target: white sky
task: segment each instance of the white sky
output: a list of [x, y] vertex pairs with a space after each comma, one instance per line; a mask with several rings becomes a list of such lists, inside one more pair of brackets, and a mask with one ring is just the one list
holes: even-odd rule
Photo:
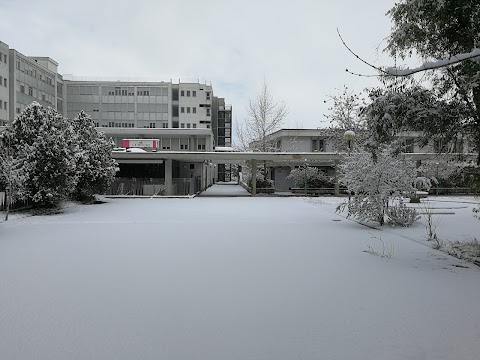
[[[337, 26], [348, 43], [359, 55], [370, 61], [379, 63], [377, 47], [390, 32], [390, 19], [384, 15], [394, 4], [395, 0], [373, 0], [369, 1], [347, 0], [330, 1], [320, 0], [255, 0], [179, 0], [175, 1], [155, 0], [127, 1], [123, 0], [81, 1], [57, 0], [0, 0], [1, 17], [0, 26], [0, 40], [26, 55], [51, 57], [59, 63], [59, 73], [80, 76], [113, 77], [145, 77], [167, 79], [198, 79], [212, 82], [215, 96], [225, 97], [227, 102], [233, 105], [233, 119], [240, 123], [245, 117], [245, 109], [249, 98], [255, 97], [265, 77], [276, 99], [287, 101], [290, 111], [284, 127], [320, 127], [329, 106], [322, 101], [345, 85], [357, 90], [379, 83], [374, 79], [356, 77], [345, 72], [345, 68], [358, 72], [371, 73], [369, 69], [353, 57], [343, 46], [336, 33]], [[393, 63], [382, 54], [382, 64]]]

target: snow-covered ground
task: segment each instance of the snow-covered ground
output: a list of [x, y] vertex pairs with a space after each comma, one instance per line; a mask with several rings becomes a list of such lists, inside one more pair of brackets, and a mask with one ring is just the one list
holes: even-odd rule
[[[409, 229], [368, 228], [334, 213], [338, 198], [294, 198], [252, 197], [218, 198], [199, 197], [192, 199], [108, 199], [106, 204], [85, 206], [71, 205], [60, 214], [30, 217], [15, 215], [7, 222], [0, 223], [0, 359], [159, 359], [178, 360], [273, 359], [478, 359], [480, 352], [480, 268], [431, 249], [422, 220]], [[455, 215], [439, 215], [438, 234], [453, 239], [479, 235], [480, 222], [471, 215], [472, 198], [445, 198], [431, 203]], [[379, 237], [389, 246], [394, 246], [394, 255], [388, 260], [364, 252], [370, 246], [378, 250], [381, 243]]]

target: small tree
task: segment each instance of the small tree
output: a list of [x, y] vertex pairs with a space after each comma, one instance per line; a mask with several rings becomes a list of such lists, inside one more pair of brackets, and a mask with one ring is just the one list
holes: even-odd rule
[[83, 201], [90, 200], [96, 192], [98, 194], [104, 193], [113, 181], [117, 170], [118, 170], [117, 163], [111, 157], [111, 152], [113, 148], [112, 142], [107, 140], [103, 132], [98, 132], [95, 128], [93, 120], [85, 112], [82, 111], [73, 119], [72, 123], [75, 134], [75, 138], [78, 149], [75, 155], [77, 183], [74, 194], [75, 199]]
[[387, 208], [394, 202], [401, 205], [403, 202], [403, 196], [407, 196], [415, 190], [413, 185], [416, 177], [416, 170], [413, 163], [392, 154], [392, 150], [386, 147], [382, 147], [374, 157], [371, 152], [365, 151], [359, 151], [351, 154], [340, 167], [340, 182], [347, 187], [349, 193], [353, 194], [349, 201], [342, 204], [336, 209], [341, 212], [346, 206], [348, 210], [348, 216], [352, 216], [362, 221], [375, 221], [383, 225], [386, 219], [388, 220]]

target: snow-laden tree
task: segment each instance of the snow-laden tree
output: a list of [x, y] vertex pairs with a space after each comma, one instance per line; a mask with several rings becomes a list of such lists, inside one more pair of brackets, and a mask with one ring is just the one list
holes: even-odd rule
[[316, 167], [304, 166], [292, 169], [290, 173], [286, 178], [294, 181], [296, 187], [304, 188], [306, 183], [307, 188], [312, 188], [333, 187], [333, 182], [331, 177], [327, 176], [325, 172]]
[[[431, 126], [428, 130], [433, 133], [437, 129], [436, 135], [441, 136], [446, 128], [472, 134], [476, 151], [479, 152], [478, 163], [480, 165], [480, 2], [476, 0], [401, 0], [386, 14], [391, 17], [393, 24], [392, 32], [389, 37], [386, 50], [393, 56], [398, 56], [402, 58], [419, 56], [423, 62], [437, 63], [438, 67], [429, 73], [429, 81], [432, 85], [436, 96], [453, 108], [447, 111], [448, 116], [439, 116], [438, 127]], [[470, 59], [462, 54], [471, 54]], [[453, 61], [460, 58], [464, 60], [457, 62]], [[455, 117], [455, 111], [460, 115]]]
[[106, 139], [104, 133], [96, 130], [94, 122], [89, 115], [82, 111], [72, 120], [73, 129], [75, 133], [75, 141], [78, 149], [75, 155], [77, 181], [74, 196], [76, 200], [90, 200], [94, 194], [101, 194], [105, 192], [113, 181], [118, 167], [116, 162], [112, 159], [111, 154], [113, 147], [112, 142]]
[[0, 134], [0, 184], [2, 184], [5, 189], [6, 197], [6, 208], [5, 221], [9, 220], [8, 219], [11, 206], [17, 201], [25, 198], [26, 169], [23, 154], [18, 153], [11, 145], [9, 137], [5, 134]]
[[342, 211], [347, 208], [348, 216], [352, 216], [361, 221], [375, 221], [383, 225], [391, 213], [387, 209], [392, 206], [399, 206], [403, 208], [403, 198], [415, 191], [414, 184], [416, 177], [416, 170], [412, 161], [395, 155], [390, 147], [382, 146], [374, 157], [370, 151], [361, 150], [351, 153], [340, 167], [340, 180], [351, 195], [350, 199], [339, 206], [336, 211]]
[[23, 155], [26, 175], [25, 182], [25, 196], [32, 201], [35, 206], [54, 206], [74, 191], [76, 183], [76, 175], [75, 171], [76, 165], [74, 155], [77, 149], [75, 145], [75, 135], [71, 124], [55, 110], [49, 107], [45, 108], [37, 102], [33, 102], [7, 126], [5, 132], [15, 152]]

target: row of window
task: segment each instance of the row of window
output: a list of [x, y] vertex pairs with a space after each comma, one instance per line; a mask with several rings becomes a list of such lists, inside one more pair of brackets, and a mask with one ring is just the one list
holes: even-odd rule
[[194, 115], [196, 112], [196, 107], [188, 107], [184, 108], [186, 107], [181, 107], [180, 110], [181, 113], [185, 113], [185, 109], [186, 111], [186, 113], [191, 113], [191, 111]]
[[[124, 122], [120, 123], [116, 122], [108, 122], [108, 123], [107, 127], [124, 128], [134, 128], [135, 124], [132, 122]], [[157, 124], [158, 123], [152, 122], [151, 121], [148, 125], [144, 125], [143, 128], [157, 128]], [[167, 122], [163, 122], [159, 124], [161, 128], [168, 128], [168, 124]], [[98, 122], [97, 125], [95, 126], [98, 126]]]
[[17, 91], [21, 93], [35, 98], [39, 100], [45, 101], [51, 105], [53, 105], [55, 98], [54, 96], [44, 92], [18, 81], [17, 80], [17, 84], [18, 88]]
[[181, 89], [180, 94], [182, 97], [186, 96], [188, 97], [193, 96], [191, 97], [196, 97], [196, 91], [194, 90], [188, 90], [184, 91], [186, 90], [182, 90]]
[[17, 70], [18, 70], [53, 87], [55, 86], [54, 81], [54, 79], [50, 77], [45, 73], [41, 71], [38, 71], [33, 67], [27, 64], [22, 61], [17, 60], [16, 65]]
[[192, 124], [188, 123], [182, 123], [180, 124], [181, 128], [196, 128], [197, 126], [197, 124], [195, 123]]
[[[137, 96], [168, 96], [168, 87], [136, 87], [132, 86], [122, 87], [110, 87], [104, 86], [101, 91], [102, 95], [107, 96], [133, 96], [137, 93]], [[67, 93], [70, 95], [99, 95], [100, 91], [100, 86], [86, 86], [68, 85], [67, 88]]]
[[7, 87], [7, 82], [8, 82], [7, 78], [0, 76], [0, 86], [2, 86]]
[[0, 52], [0, 62], [4, 62], [6, 65], [7, 61], [7, 54], [4, 54]]

